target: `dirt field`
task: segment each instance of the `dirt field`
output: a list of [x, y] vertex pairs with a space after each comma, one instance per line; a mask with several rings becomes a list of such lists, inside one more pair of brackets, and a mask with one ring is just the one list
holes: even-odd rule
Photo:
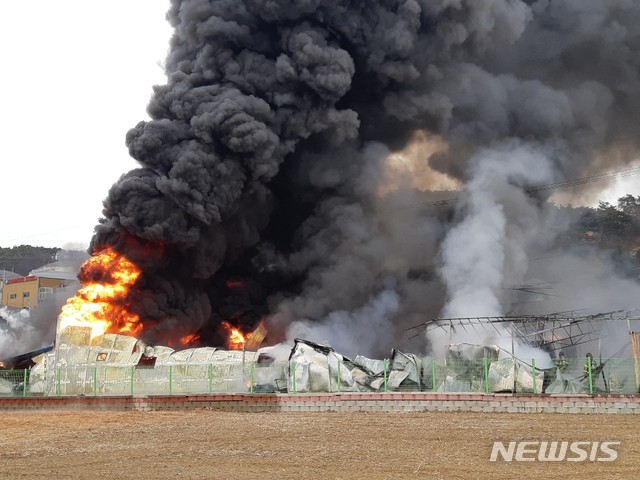
[[[160, 413], [32, 412], [3, 412], [0, 434], [0, 478], [5, 479], [226, 479], [342, 479], [486, 479], [637, 479], [640, 471], [640, 417], [619, 415], [503, 414], [441, 413], [263, 413], [258, 414], [193, 411]], [[513, 440], [621, 441], [615, 462], [510, 463], [489, 461], [491, 446], [495, 440], [507, 442]]]

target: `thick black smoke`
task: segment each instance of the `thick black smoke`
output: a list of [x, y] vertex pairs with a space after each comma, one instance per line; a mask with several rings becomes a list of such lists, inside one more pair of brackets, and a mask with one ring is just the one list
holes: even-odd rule
[[[156, 87], [148, 109], [152, 121], [141, 122], [127, 133], [127, 148], [142, 167], [126, 174], [111, 188], [91, 249], [113, 244], [141, 263], [144, 273], [135, 308], [147, 325], [144, 335], [148, 341], [164, 341], [199, 330], [203, 342], [218, 343], [216, 327], [222, 319], [249, 325], [272, 313], [271, 335], [283, 334], [293, 321], [295, 332], [360, 344], [365, 351], [376, 352], [393, 345], [403, 328], [440, 311], [457, 283], [437, 276], [438, 253], [452, 219], [418, 208], [423, 197], [406, 177], [383, 195], [380, 188], [388, 182], [388, 155], [405, 147], [418, 131], [443, 140], [447, 148], [420, 161], [463, 182], [483, 170], [475, 156], [497, 149], [500, 161], [508, 164], [511, 150], [535, 151], [545, 158], [545, 175], [528, 176], [520, 161], [517, 174], [505, 173], [504, 182], [521, 190], [534, 181], [555, 181], [630, 161], [637, 150], [640, 109], [640, 4], [633, 0], [204, 0], [172, 0], [168, 19], [175, 29], [166, 63], [168, 84]], [[154, 255], [141, 254], [140, 246], [153, 246]]]

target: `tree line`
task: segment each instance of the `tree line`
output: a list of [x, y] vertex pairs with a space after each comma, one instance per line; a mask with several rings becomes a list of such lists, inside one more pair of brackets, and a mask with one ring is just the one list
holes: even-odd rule
[[623, 241], [631, 241], [635, 242], [637, 236], [640, 235], [640, 196], [635, 197], [629, 194], [620, 197], [615, 205], [608, 202], [600, 201], [597, 208], [590, 208], [585, 211], [580, 218], [578, 226], [584, 230], [596, 232], [600, 235], [601, 242], [616, 240]]
[[29, 271], [35, 269], [52, 262], [56, 261], [59, 248], [51, 248], [26, 245], [21, 245], [12, 247], [0, 247], [0, 270], [6, 270], [14, 272], [20, 275], [27, 275]]

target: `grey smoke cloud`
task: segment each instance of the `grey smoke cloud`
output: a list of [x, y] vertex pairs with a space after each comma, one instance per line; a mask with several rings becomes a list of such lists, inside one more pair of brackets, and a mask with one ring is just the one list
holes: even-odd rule
[[378, 351], [386, 347], [387, 341], [382, 333], [392, 330], [392, 319], [399, 310], [400, 304], [400, 299], [397, 293], [392, 290], [383, 290], [359, 308], [353, 311], [335, 310], [319, 321], [296, 321], [290, 324], [287, 331], [287, 336], [291, 343], [294, 338], [302, 338], [321, 343], [329, 344], [337, 351], [353, 357], [360, 351]]
[[[443, 272], [453, 272], [456, 256], [447, 252], [461, 231], [494, 224], [493, 234], [486, 236], [486, 249], [497, 256], [490, 266], [496, 275], [489, 288], [497, 310], [509, 302], [496, 293], [503, 279], [525, 277], [526, 232], [540, 230], [541, 212], [521, 189], [540, 181], [561, 180], [589, 169], [611, 168], [602, 155], [616, 148], [616, 162], [627, 163], [635, 156], [638, 141], [640, 5], [630, 0], [549, 1], [545, 0], [387, 0], [379, 2], [336, 0], [279, 1], [266, 0], [173, 0], [167, 18], [175, 29], [166, 63], [168, 84], [155, 87], [148, 110], [152, 120], [139, 123], [126, 134], [127, 147], [141, 167], [124, 175], [111, 189], [90, 249], [112, 244], [137, 258], [145, 273], [135, 308], [147, 324], [146, 340], [153, 341], [163, 335], [202, 328], [219, 320], [220, 284], [226, 275], [247, 272], [247, 257], [271, 258], [269, 265], [256, 262], [260, 273], [277, 271], [281, 284], [265, 283], [272, 313], [286, 321], [329, 319], [334, 311], [358, 311], [389, 288], [400, 297], [400, 305], [390, 324], [389, 346], [402, 337], [403, 326], [452, 302], [466, 287], [463, 281], [446, 280], [447, 295], [434, 272], [443, 238]], [[449, 147], [423, 162], [468, 184], [466, 211], [458, 213], [450, 235], [451, 220], [420, 206], [421, 198], [410, 186], [380, 196], [386, 154], [402, 148], [417, 129], [439, 135]], [[491, 157], [493, 150], [505, 166], [492, 184], [483, 184], [483, 168], [473, 166], [478, 156]], [[131, 236], [139, 244], [161, 245], [160, 253], [150, 257], [128, 250]], [[522, 146], [507, 155], [504, 145], [511, 143]]]

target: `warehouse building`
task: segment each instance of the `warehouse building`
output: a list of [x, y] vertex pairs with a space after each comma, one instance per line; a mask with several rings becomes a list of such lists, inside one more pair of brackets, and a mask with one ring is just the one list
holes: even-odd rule
[[2, 294], [2, 304], [14, 308], [34, 308], [41, 302], [53, 297], [56, 290], [66, 287], [77, 282], [76, 274], [78, 267], [78, 263], [74, 261], [60, 261], [45, 265], [37, 269], [33, 270], [26, 276], [15, 276], [11, 278], [7, 278], [3, 285]]

